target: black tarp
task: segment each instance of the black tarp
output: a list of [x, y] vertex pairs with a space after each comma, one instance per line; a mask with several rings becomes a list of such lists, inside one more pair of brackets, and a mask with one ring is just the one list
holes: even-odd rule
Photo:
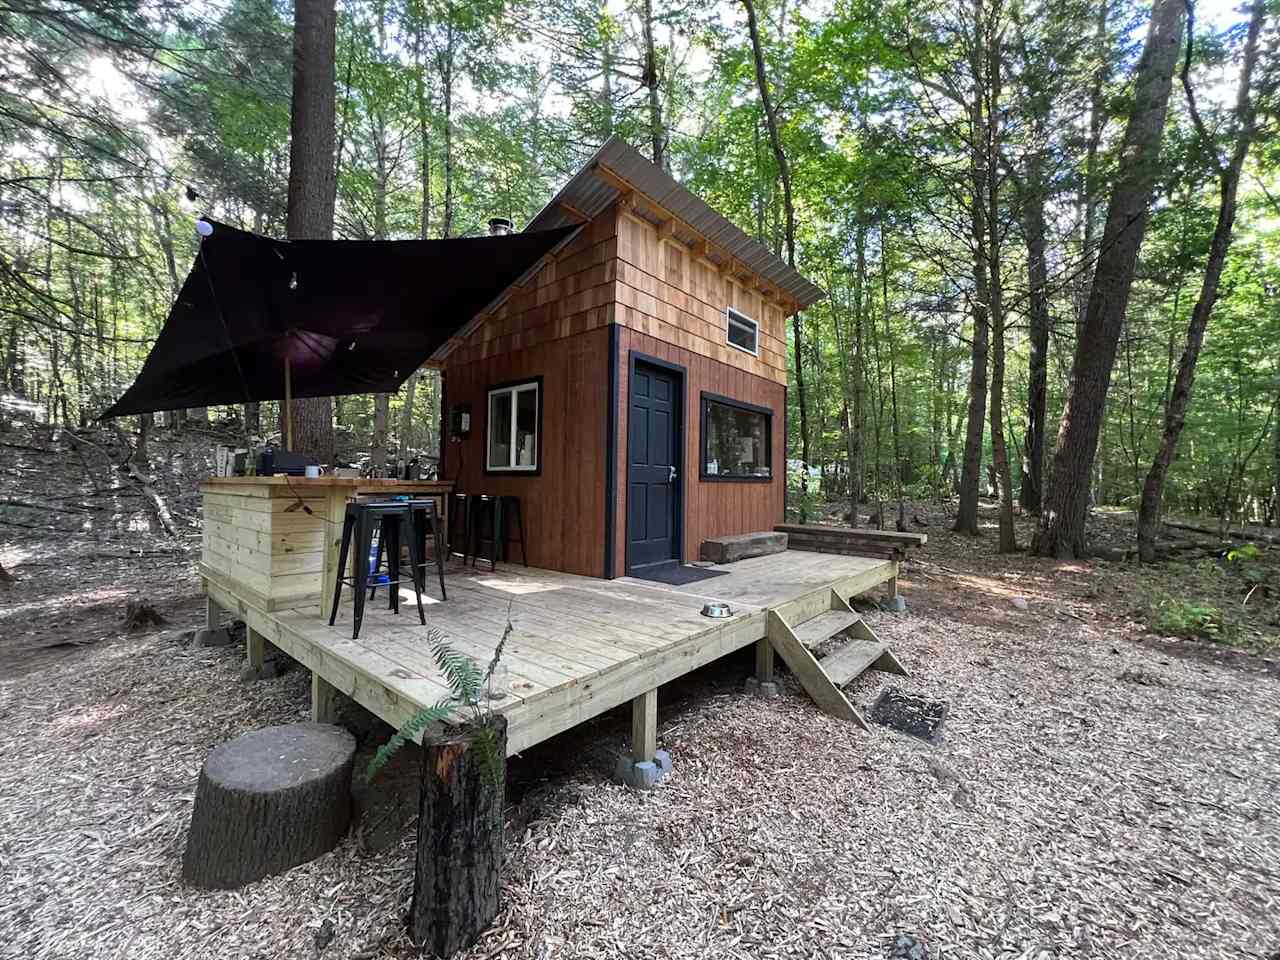
[[285, 358], [289, 357], [293, 398], [395, 391], [429, 356], [498, 295], [578, 227], [507, 235], [422, 241], [274, 240], [210, 221], [213, 226], [136, 381], [102, 417], [252, 401], [279, 400], [285, 396]]

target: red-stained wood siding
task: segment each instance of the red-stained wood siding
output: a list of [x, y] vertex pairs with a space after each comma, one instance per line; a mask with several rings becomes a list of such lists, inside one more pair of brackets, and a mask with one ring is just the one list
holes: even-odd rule
[[[784, 519], [785, 477], [784, 419], [785, 391], [784, 385], [634, 330], [621, 328], [617, 340], [618, 359], [618, 412], [616, 424], [617, 461], [614, 568], [616, 575], [624, 575], [626, 561], [628, 386], [631, 351], [685, 367], [684, 410], [683, 560], [697, 560], [702, 541], [711, 537], [770, 530]], [[771, 429], [773, 481], [765, 483], [706, 481], [700, 479], [701, 436], [700, 423], [701, 393], [705, 391], [774, 410]]]
[[[520, 496], [530, 565], [595, 577], [604, 576], [608, 328], [603, 328], [465, 364], [450, 363], [445, 370], [445, 400], [449, 407], [465, 402], [472, 406], [472, 430], [464, 442], [447, 442], [445, 477], [456, 481], [457, 492]], [[542, 378], [541, 473], [534, 475], [484, 473], [488, 388], [493, 385], [538, 377]], [[513, 544], [508, 547], [508, 557], [518, 561], [519, 549]]]

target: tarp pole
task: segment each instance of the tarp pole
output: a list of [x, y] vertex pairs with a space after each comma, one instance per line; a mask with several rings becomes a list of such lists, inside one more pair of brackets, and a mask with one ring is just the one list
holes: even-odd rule
[[286, 450], [292, 451], [293, 445], [293, 424], [291, 396], [291, 358], [286, 353], [285, 362], [285, 415], [286, 437]]

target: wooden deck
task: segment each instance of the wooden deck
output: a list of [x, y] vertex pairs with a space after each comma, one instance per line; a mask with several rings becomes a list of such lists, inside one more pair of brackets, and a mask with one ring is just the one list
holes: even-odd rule
[[[428, 628], [445, 634], [452, 645], [484, 663], [490, 659], [509, 616], [514, 627], [503, 657], [508, 671], [509, 695], [492, 704], [509, 719], [509, 752], [525, 749], [723, 656], [768, 637], [770, 610], [791, 622], [806, 620], [829, 608], [833, 591], [845, 600], [894, 579], [898, 564], [890, 560], [791, 551], [723, 566], [724, 574], [681, 587], [627, 578], [610, 581], [503, 564], [494, 573], [452, 563], [447, 574], [448, 602], [440, 602], [433, 584], [425, 628], [420, 624], [410, 589], [397, 617], [386, 609], [385, 588], [366, 608], [361, 638], [352, 641], [350, 604], [345, 605], [331, 628], [311, 601], [293, 609], [264, 611], [237, 595], [234, 582], [206, 569], [209, 601], [247, 621], [250, 663], [262, 656], [264, 639], [313, 672], [313, 711], [322, 719], [331, 708], [336, 692], [350, 697], [397, 728], [421, 708], [448, 696], [427, 645]], [[731, 619], [713, 620], [699, 613], [706, 600], [725, 600], [734, 608]]]

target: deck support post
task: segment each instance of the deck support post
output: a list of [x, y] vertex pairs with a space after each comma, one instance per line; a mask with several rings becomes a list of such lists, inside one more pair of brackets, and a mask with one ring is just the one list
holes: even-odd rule
[[646, 789], [653, 786], [671, 770], [670, 755], [665, 751], [657, 749], [657, 688], [636, 696], [631, 702], [632, 720], [631, 754], [619, 756], [614, 773], [614, 780], [639, 789]]
[[241, 680], [250, 681], [273, 678], [279, 675], [279, 668], [276, 658], [267, 656], [271, 645], [263, 635], [246, 623], [246, 659], [241, 671]]
[[753, 676], [748, 677], [744, 684], [746, 691], [750, 694], [766, 698], [776, 697], [779, 692], [778, 685], [774, 677], [774, 648], [766, 636], [755, 643], [755, 672]]
[[214, 599], [206, 593], [205, 629], [212, 631], [220, 626], [222, 611], [220, 607]]
[[219, 647], [229, 645], [232, 641], [230, 631], [221, 625], [224, 613], [222, 608], [206, 591], [205, 627], [195, 631], [193, 638], [193, 645], [197, 647]]
[[326, 680], [317, 671], [312, 670], [312, 721], [318, 723], [335, 723], [339, 713], [341, 692]]
[[898, 592], [898, 565], [895, 561], [893, 568], [893, 575], [886, 581], [887, 593], [885, 607], [888, 611], [901, 613], [906, 611], [906, 601]]

